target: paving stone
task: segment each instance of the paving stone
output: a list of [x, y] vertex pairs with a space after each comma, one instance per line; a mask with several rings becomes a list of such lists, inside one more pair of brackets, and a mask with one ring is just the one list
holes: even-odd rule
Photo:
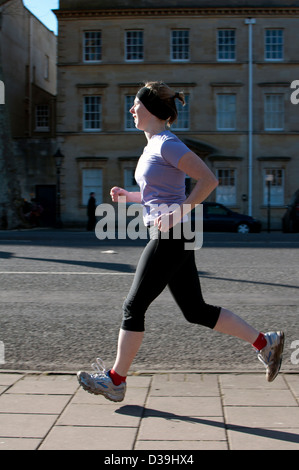
[[195, 441], [193, 440], [202, 441], [226, 441], [225, 425], [222, 417], [208, 417], [202, 418], [191, 416], [180, 418], [177, 416], [165, 418], [162, 414], [161, 418], [158, 413], [156, 417], [145, 417], [142, 421], [138, 436], [138, 440], [157, 440], [165, 441], [165, 437], [171, 441]]
[[[135, 450], [159, 450], [157, 451], [166, 450], [171, 450], [175, 451], [184, 450], [184, 451], [189, 450], [199, 451], [202, 450], [228, 450], [227, 443], [224, 441], [214, 441], [216, 440], [208, 441], [185, 441], [187, 440], [180, 441], [176, 441], [158, 440], [154, 441], [146, 440], [140, 440], [136, 442]], [[181, 455], [185, 455], [183, 452]], [[190, 452], [188, 455], [192, 455]]]
[[247, 390], [252, 389], [260, 389], [264, 390], [267, 389], [271, 390], [278, 389], [286, 389], [288, 388], [282, 376], [280, 375], [272, 382], [268, 382], [265, 377], [265, 374], [219, 374], [219, 380], [222, 388], [229, 388], [238, 389], [242, 388]]
[[109, 407], [105, 405], [75, 404], [70, 404], [66, 409], [59, 419], [57, 423], [59, 425], [89, 426], [116, 427], [138, 427], [142, 415], [143, 407], [135, 408], [135, 412], [127, 413], [118, 413], [117, 411], [118, 407], [113, 406]]
[[47, 433], [57, 419], [57, 415], [35, 414], [24, 414], [2, 413], [0, 416], [0, 437], [17, 437], [40, 438], [44, 438]]
[[25, 438], [1, 438], [0, 436], [0, 451], [5, 450], [36, 450], [41, 442], [43, 442], [39, 439]]
[[20, 380], [8, 390], [8, 393], [12, 393], [53, 394], [67, 394], [71, 395], [78, 389], [79, 385], [75, 375], [34, 374], [30, 375], [30, 374]]
[[237, 427], [232, 430], [229, 428], [228, 433], [229, 446], [234, 450], [299, 450], [299, 429], [288, 428], [264, 429], [263, 428], [257, 429], [254, 428], [250, 429], [240, 427], [240, 428]]
[[294, 398], [292, 394], [289, 390], [271, 390], [267, 389], [265, 390], [257, 389], [259, 390], [249, 389], [248, 390], [242, 389], [222, 389], [223, 402], [225, 406], [232, 406], [236, 405], [249, 406], [282, 406], [280, 407], [289, 406], [297, 406], [296, 400]]
[[55, 426], [51, 431], [40, 447], [40, 450], [125, 450], [131, 450], [136, 436], [136, 428], [117, 428], [113, 427], [107, 428], [91, 426]]
[[166, 378], [169, 380], [165, 380], [165, 377], [161, 375], [155, 376], [153, 379], [151, 390], [151, 396], [215, 396], [219, 396], [218, 384], [216, 375], [210, 375], [201, 374], [195, 375], [191, 374], [186, 376], [185, 380], [182, 380], [183, 376], [179, 374], [173, 374]]
[[5, 394], [0, 397], [0, 413], [26, 413], [49, 414], [60, 414], [69, 401], [70, 397], [63, 395], [40, 395], [14, 394]]
[[21, 379], [21, 378], [25, 376], [22, 374], [12, 373], [14, 374], [0, 372], [0, 385], [10, 386], [11, 385]]
[[298, 428], [299, 418], [299, 407], [253, 407], [231, 406], [229, 407], [225, 407], [226, 422], [228, 423], [228, 427], [231, 425], [265, 428], [273, 429], [280, 428]]
[[166, 418], [167, 416], [172, 414], [182, 416], [221, 416], [222, 412], [221, 401], [219, 397], [172, 397], [174, 396], [162, 397], [150, 396], [146, 405], [145, 416], [148, 416], [160, 414]]

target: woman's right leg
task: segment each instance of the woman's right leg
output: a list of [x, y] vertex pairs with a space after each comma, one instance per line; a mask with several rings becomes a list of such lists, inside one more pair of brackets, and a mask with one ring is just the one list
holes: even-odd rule
[[133, 361], [141, 345], [144, 336], [144, 332], [127, 331], [127, 330], [120, 329], [118, 341], [117, 355], [113, 368], [114, 371], [121, 376], [126, 377]]
[[159, 267], [160, 264], [167, 266], [167, 263], [163, 263], [162, 256], [159, 249], [159, 239], [151, 239], [143, 251], [138, 263], [132, 285], [123, 306], [123, 320], [118, 339], [117, 355], [112, 369], [119, 375], [126, 377], [133, 361], [141, 346], [144, 335], [144, 329], [145, 313], [148, 307], [155, 298], [163, 291], [167, 284], [169, 276], [166, 269]]
[[124, 313], [123, 323], [119, 333], [117, 356], [113, 368], [114, 371], [121, 376], [126, 376], [131, 365], [141, 345], [144, 334], [144, 319], [146, 310], [155, 298], [162, 292], [169, 282], [175, 272], [184, 261], [185, 255], [183, 248], [185, 242], [181, 240], [161, 239], [161, 234], [158, 232], [158, 238], [151, 240], [145, 248], [140, 258], [136, 271], [132, 285], [123, 307]]

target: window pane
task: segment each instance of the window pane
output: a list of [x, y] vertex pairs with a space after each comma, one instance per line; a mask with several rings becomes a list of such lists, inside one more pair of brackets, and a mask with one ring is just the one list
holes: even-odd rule
[[134, 103], [135, 95], [129, 95], [125, 96], [125, 130], [127, 130], [136, 129], [133, 117], [131, 113], [130, 114], [130, 109], [131, 109]]
[[89, 131], [101, 130], [101, 98], [97, 96], [88, 96], [84, 98], [84, 130]]
[[216, 189], [216, 201], [223, 204], [228, 206], [236, 204], [236, 169], [217, 169], [217, 175], [219, 183]]
[[[266, 169], [264, 173], [264, 205], [268, 204], [268, 195], [269, 188], [270, 190], [270, 206], [279, 206], [284, 205], [284, 169], [278, 168]], [[270, 189], [269, 187], [266, 181], [266, 177], [269, 175], [273, 176], [270, 184]]]
[[236, 94], [217, 94], [217, 130], [232, 130], [236, 129]]
[[280, 94], [269, 94], [265, 96], [264, 123], [265, 130], [283, 130], [284, 126], [284, 95]]
[[283, 35], [284, 31], [280, 29], [276, 30], [275, 29], [265, 30], [265, 60], [283, 60], [284, 56], [284, 37]]
[[101, 36], [101, 32], [99, 31], [91, 31], [89, 32], [85, 32], [84, 35], [84, 61], [101, 61], [102, 51]]
[[126, 60], [131, 61], [142, 61], [143, 59], [143, 31], [127, 31], [126, 34], [126, 49], [125, 54]]
[[125, 169], [124, 172], [124, 186], [127, 191], [133, 192], [137, 191], [137, 193], [140, 189], [135, 179], [135, 169]]
[[235, 31], [233, 30], [219, 30], [218, 33], [217, 41], [218, 49], [218, 60], [231, 61], [236, 59], [236, 42]]
[[182, 31], [184, 30], [175, 30], [171, 32], [171, 59], [173, 60], [184, 61], [189, 60], [189, 32], [188, 30]]
[[178, 112], [178, 117], [176, 121], [171, 125], [172, 129], [177, 130], [184, 130], [189, 129], [189, 95], [185, 95], [185, 106], [181, 105], [183, 104], [177, 100], [176, 101], [177, 108]]
[[206, 210], [208, 215], [213, 215], [226, 216], [228, 212], [224, 207], [218, 205], [214, 205], [212, 206], [207, 206]]
[[96, 201], [99, 205], [102, 201], [102, 169], [82, 169], [82, 204], [87, 205], [90, 194], [90, 192], [95, 192]]
[[47, 105], [37, 105], [36, 108], [36, 130], [41, 130], [45, 131], [49, 130], [49, 106]]

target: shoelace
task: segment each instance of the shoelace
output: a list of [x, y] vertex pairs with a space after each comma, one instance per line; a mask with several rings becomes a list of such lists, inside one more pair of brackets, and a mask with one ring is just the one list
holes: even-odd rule
[[101, 376], [106, 375], [106, 370], [104, 362], [100, 359], [102, 358], [97, 358], [95, 362], [91, 365], [95, 372], [95, 375], [99, 375]]

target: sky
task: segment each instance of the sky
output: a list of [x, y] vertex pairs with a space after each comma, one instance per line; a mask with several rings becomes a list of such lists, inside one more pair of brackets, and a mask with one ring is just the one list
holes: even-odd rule
[[57, 20], [55, 14], [51, 10], [59, 8], [59, 0], [23, 0], [23, 3], [28, 10], [29, 10], [43, 23], [52, 31], [57, 35]]

